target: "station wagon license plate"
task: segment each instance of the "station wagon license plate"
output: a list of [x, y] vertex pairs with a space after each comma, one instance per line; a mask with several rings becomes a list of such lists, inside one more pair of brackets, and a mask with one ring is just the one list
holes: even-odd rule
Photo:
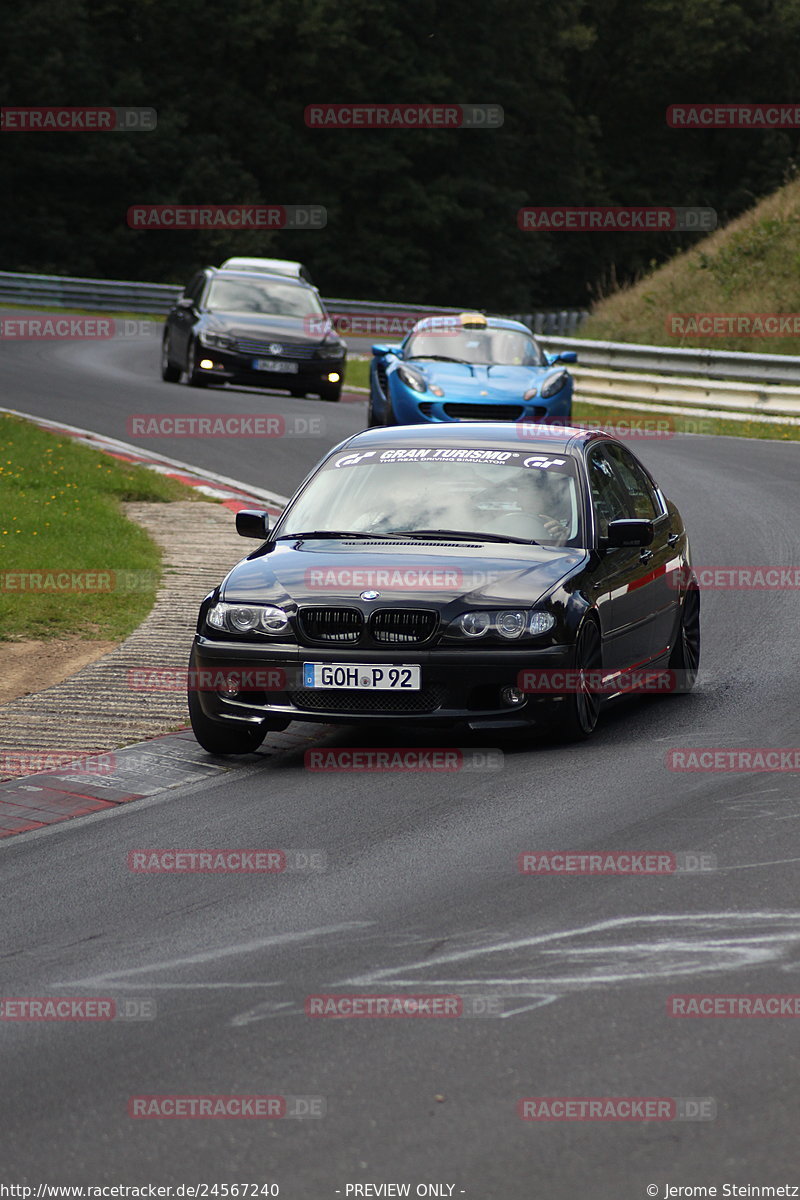
[[267, 371], [281, 373], [298, 373], [299, 367], [297, 362], [286, 361], [277, 359], [254, 359], [253, 364], [253, 370]]
[[414, 665], [403, 665], [312, 663], [303, 663], [303, 687], [307, 689], [354, 689], [358, 690], [421, 691], [421, 667]]

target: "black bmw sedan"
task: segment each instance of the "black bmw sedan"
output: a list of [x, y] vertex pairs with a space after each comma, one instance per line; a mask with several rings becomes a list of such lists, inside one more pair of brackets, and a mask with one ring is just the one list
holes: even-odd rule
[[336, 446], [308, 476], [271, 530], [267, 513], [246, 510], [236, 514], [238, 532], [261, 542], [201, 604], [190, 664], [189, 709], [195, 737], [211, 753], [252, 752], [268, 731], [285, 728], [291, 720], [369, 725], [381, 722], [467, 727], [476, 730], [545, 726], [564, 739], [582, 739], [594, 731], [602, 701], [631, 690], [685, 691], [694, 684], [700, 653], [699, 594], [681, 514], [629, 448], [601, 431], [522, 425], [474, 423], [369, 429]]
[[303, 280], [262, 273], [207, 268], [197, 273], [167, 316], [162, 340], [161, 375], [166, 382], [178, 382], [183, 374], [191, 386], [229, 383], [284, 389], [295, 397], [313, 393], [328, 401], [340, 400], [347, 346], [335, 332], [316, 289]]

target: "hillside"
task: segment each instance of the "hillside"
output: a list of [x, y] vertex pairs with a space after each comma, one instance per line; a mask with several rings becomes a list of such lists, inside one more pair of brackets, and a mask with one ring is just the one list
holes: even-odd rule
[[[597, 305], [578, 336], [593, 339], [768, 353], [800, 354], [800, 181], [796, 179], [723, 228], [719, 229], [633, 286], [614, 294]], [[724, 335], [694, 334], [689, 320], [673, 321], [674, 315], [699, 314], [798, 314], [795, 322], [769, 325], [765, 328], [782, 329], [777, 336], [745, 336], [727, 331]], [[760, 322], [750, 320], [748, 327], [758, 331]]]

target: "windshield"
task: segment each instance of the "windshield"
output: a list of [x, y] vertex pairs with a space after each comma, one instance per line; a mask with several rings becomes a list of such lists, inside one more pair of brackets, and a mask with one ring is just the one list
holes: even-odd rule
[[448, 358], [460, 360], [473, 364], [511, 365], [536, 367], [544, 364], [539, 348], [531, 336], [513, 330], [497, 329], [454, 330], [445, 327], [427, 332], [423, 331], [410, 336], [404, 348], [404, 358]]
[[207, 303], [208, 309], [230, 313], [245, 313], [294, 317], [322, 316], [324, 311], [315, 293], [310, 289], [288, 282], [265, 282], [236, 279], [224, 280], [218, 277], [212, 284]]
[[571, 456], [545, 452], [420, 447], [335, 453], [311, 479], [275, 530], [276, 537], [328, 531], [369, 533], [377, 535], [442, 530], [454, 533], [485, 534], [493, 539], [525, 539], [548, 545], [583, 545], [583, 535], [576, 468]]

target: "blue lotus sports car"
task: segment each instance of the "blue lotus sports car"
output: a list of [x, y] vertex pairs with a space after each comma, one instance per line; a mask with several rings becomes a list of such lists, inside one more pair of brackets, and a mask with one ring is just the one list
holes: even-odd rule
[[371, 366], [368, 423], [369, 427], [464, 421], [520, 421], [569, 423], [574, 382], [563, 364], [576, 361], [576, 353], [546, 354], [527, 327], [517, 321], [475, 313], [431, 316], [418, 321], [400, 345], [373, 345]]

